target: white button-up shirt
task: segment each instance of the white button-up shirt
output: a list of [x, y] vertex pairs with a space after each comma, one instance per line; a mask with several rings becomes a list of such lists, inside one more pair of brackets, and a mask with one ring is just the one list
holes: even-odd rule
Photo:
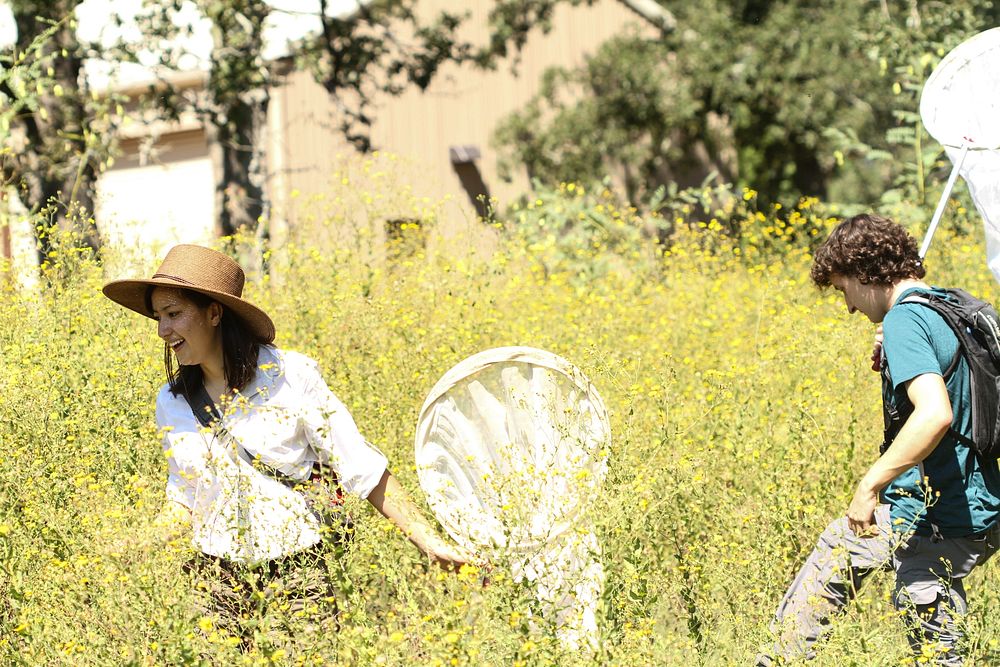
[[[348, 410], [326, 385], [314, 360], [300, 354], [262, 345], [254, 379], [223, 412], [222, 427], [214, 432], [202, 428], [183, 395], [174, 396], [166, 385], [159, 392], [156, 407], [157, 426], [163, 430], [163, 443], [168, 462], [167, 498], [191, 509], [194, 545], [204, 553], [238, 562], [255, 563], [293, 553], [317, 543], [321, 538], [319, 518], [310, 510], [303, 494], [255, 468], [246, 458], [293, 481], [307, 481], [317, 461], [336, 470], [343, 490], [365, 498], [379, 482], [388, 464], [384, 455], [364, 440]], [[247, 452], [242, 457], [234, 440]]]

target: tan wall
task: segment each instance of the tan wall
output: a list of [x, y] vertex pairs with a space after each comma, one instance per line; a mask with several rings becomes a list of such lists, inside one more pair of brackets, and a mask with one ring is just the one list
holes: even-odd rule
[[[384, 255], [383, 222], [392, 219], [437, 217], [441, 224], [432, 239], [444, 244], [464, 233], [488, 245], [492, 234], [480, 223], [449, 157], [450, 146], [476, 146], [482, 155], [475, 163], [501, 209], [529, 188], [523, 175], [512, 183], [500, 182], [490, 138], [500, 118], [522, 107], [537, 93], [541, 75], [550, 66], [576, 67], [604, 41], [631, 26], [654, 36], [657, 31], [617, 0], [596, 0], [592, 6], [559, 6], [553, 17], [551, 32], [531, 34], [515, 74], [506, 62], [493, 71], [482, 71], [469, 67], [446, 66], [428, 91], [408, 90], [398, 98], [386, 96], [376, 100], [373, 145], [399, 157], [358, 156], [339, 133], [336, 105], [308, 72], [291, 72], [285, 85], [272, 89], [268, 134], [269, 191], [272, 202], [272, 238], [280, 243], [290, 229], [309, 230], [313, 220], [334, 222], [326, 232], [334, 242], [366, 255]], [[214, 180], [205, 134], [192, 115], [179, 122], [123, 130], [123, 155], [98, 181], [97, 219], [106, 243], [121, 252], [125, 263], [161, 253], [163, 248], [178, 242], [207, 242], [215, 235]], [[487, 13], [492, 4], [475, 0], [422, 0], [418, 7], [428, 16], [471, 6], [471, 19], [464, 28], [468, 40], [486, 43]], [[3, 247], [4, 254], [27, 257], [25, 233], [14, 225], [0, 225], [11, 230], [11, 242]], [[204, 73], [186, 73], [176, 83], [182, 87], [203, 85]], [[139, 144], [157, 137], [151, 151]]]
[[35, 222], [23, 205], [13, 189], [8, 187], [0, 191], [0, 228], [6, 239], [6, 253], [0, 265], [0, 279], [9, 280], [22, 287], [33, 288], [39, 284], [38, 261], [34, 229]]
[[122, 152], [112, 168], [102, 173], [97, 182], [96, 214], [103, 241], [125, 265], [140, 263], [145, 257], [162, 255], [164, 250], [178, 243], [205, 243], [214, 238], [216, 231], [214, 208], [215, 179], [204, 132], [199, 129], [164, 134], [148, 149], [141, 148], [138, 138], [122, 141]]
[[[376, 120], [372, 134], [374, 145], [401, 157], [395, 168], [413, 188], [415, 196], [428, 196], [433, 202], [449, 195], [453, 201], [445, 206], [446, 232], [477, 225], [473, 208], [449, 159], [450, 146], [473, 145], [479, 148], [482, 157], [476, 163], [491, 194], [498, 199], [501, 209], [529, 187], [523, 174], [512, 183], [502, 183], [497, 175], [496, 154], [489, 141], [500, 118], [524, 106], [537, 91], [542, 73], [551, 66], [577, 66], [603, 42], [630, 26], [655, 34], [653, 28], [617, 0], [599, 0], [591, 6], [558, 6], [549, 34], [534, 33], [528, 41], [515, 75], [507, 63], [487, 73], [470, 67], [447, 66], [427, 91], [409, 90], [398, 98], [384, 97], [377, 101]], [[333, 176], [345, 167], [345, 157], [353, 151], [338, 134], [336, 110], [325, 91], [305, 72], [292, 73], [286, 86], [276, 90], [271, 102], [283, 128], [272, 128], [285, 138], [280, 160], [287, 176], [284, 188], [299, 195], [286, 201], [285, 216], [294, 225], [297, 217], [316, 215], [326, 194], [337, 192], [341, 179]], [[487, 13], [492, 3], [472, 2], [472, 17], [468, 39], [485, 41]], [[421, 10], [432, 14], [446, 8], [455, 11], [455, 2], [432, 0], [421, 4]]]

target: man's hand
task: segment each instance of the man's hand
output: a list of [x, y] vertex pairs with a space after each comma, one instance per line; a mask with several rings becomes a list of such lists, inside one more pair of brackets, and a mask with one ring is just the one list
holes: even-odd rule
[[871, 358], [873, 371], [877, 372], [881, 372], [881, 362], [882, 344], [884, 339], [883, 332], [883, 325], [879, 323], [874, 338], [873, 352]]
[[874, 514], [878, 501], [878, 493], [874, 490], [861, 485], [857, 489], [847, 512], [849, 527], [859, 537], [865, 538], [877, 536], [878, 531], [874, 518]]
[[901, 474], [920, 463], [932, 452], [951, 425], [953, 415], [945, 383], [941, 375], [936, 373], [925, 373], [905, 382], [907, 394], [914, 408], [890, 447], [872, 466], [861, 480], [847, 513], [850, 528], [860, 538], [876, 534], [870, 530], [874, 527], [873, 514], [878, 501], [878, 494]]

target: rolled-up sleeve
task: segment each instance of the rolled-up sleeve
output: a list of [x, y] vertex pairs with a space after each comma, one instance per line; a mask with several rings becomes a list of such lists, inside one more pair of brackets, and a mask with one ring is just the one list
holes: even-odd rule
[[300, 357], [297, 371], [302, 372], [303, 401], [301, 417], [303, 427], [309, 443], [322, 463], [330, 465], [337, 472], [341, 487], [346, 491], [365, 499], [379, 482], [388, 465], [387, 459], [380, 451], [365, 440], [346, 407], [333, 393], [325, 383], [316, 364], [306, 357]]
[[[206, 447], [205, 440], [196, 428], [191, 428], [195, 424], [193, 414], [190, 420], [181, 413], [177, 398], [171, 394], [165, 386], [158, 395], [156, 405], [156, 421], [158, 429], [163, 435], [162, 443], [164, 454], [168, 463], [168, 474], [166, 486], [166, 499], [180, 503], [189, 509], [194, 508], [198, 479], [204, 466]], [[188, 408], [186, 402], [182, 406]]]

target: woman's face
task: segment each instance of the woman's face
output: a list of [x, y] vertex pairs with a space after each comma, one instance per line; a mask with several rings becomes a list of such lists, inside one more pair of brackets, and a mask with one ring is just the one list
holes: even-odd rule
[[174, 352], [178, 365], [187, 365], [218, 364], [222, 359], [221, 330], [220, 325], [223, 308], [215, 301], [202, 308], [193, 301], [180, 289], [165, 287], [155, 287], [151, 295], [151, 301], [154, 317], [158, 323], [158, 334]]

